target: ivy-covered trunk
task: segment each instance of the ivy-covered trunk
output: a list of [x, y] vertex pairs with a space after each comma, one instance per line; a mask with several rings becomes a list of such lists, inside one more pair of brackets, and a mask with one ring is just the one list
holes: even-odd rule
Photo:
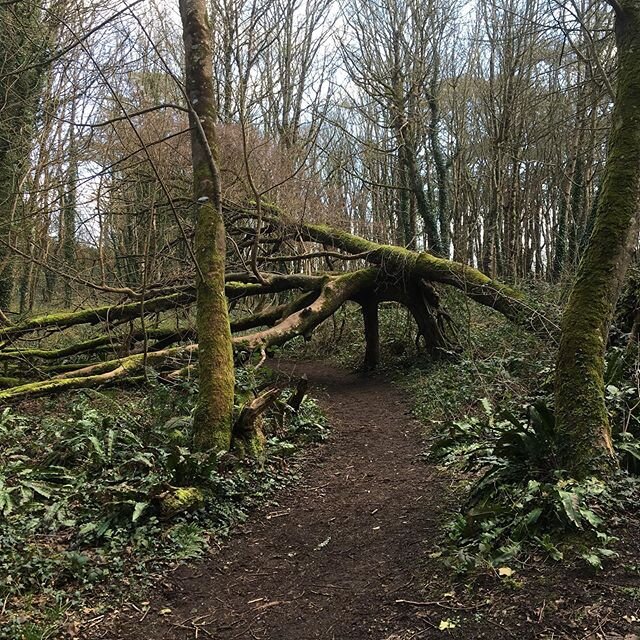
[[605, 350], [614, 308], [637, 235], [637, 216], [640, 192], [640, 0], [625, 0], [616, 7], [616, 34], [618, 50], [618, 84], [604, 178], [598, 204], [594, 229], [586, 249], [562, 319], [561, 336], [556, 369], [556, 399], [557, 431], [563, 447], [563, 464], [576, 478], [607, 474], [615, 465], [610, 426], [605, 405], [604, 388]]
[[21, 198], [20, 191], [22, 180], [27, 173], [36, 111], [41, 97], [42, 83], [48, 67], [44, 61], [51, 33], [42, 19], [42, 12], [38, 3], [7, 2], [0, 4], [0, 112], [0, 236], [5, 244], [0, 244], [0, 310], [6, 311], [11, 303], [14, 281], [13, 252], [6, 246], [13, 241], [15, 213]]
[[217, 116], [215, 107], [212, 62], [212, 37], [205, 0], [180, 0], [185, 57], [186, 89], [192, 109], [190, 116], [194, 193], [198, 208], [195, 235], [195, 256], [197, 271], [197, 309], [196, 320], [199, 349], [199, 395], [194, 417], [194, 445], [201, 450], [226, 450], [230, 447], [234, 391], [234, 374], [231, 335], [224, 281], [225, 261], [225, 231], [222, 212], [220, 178], [218, 166], [215, 126]]

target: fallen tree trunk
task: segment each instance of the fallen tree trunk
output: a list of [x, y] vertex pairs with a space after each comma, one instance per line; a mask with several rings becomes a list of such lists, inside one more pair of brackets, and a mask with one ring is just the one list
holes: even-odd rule
[[[375, 267], [337, 275], [322, 276], [322, 287], [318, 293], [304, 294], [286, 305], [277, 305], [257, 314], [253, 318], [242, 321], [241, 326], [246, 327], [257, 322], [273, 324], [264, 330], [233, 337], [233, 345], [236, 350], [250, 352], [263, 352], [270, 347], [281, 345], [298, 336], [310, 338], [314, 330], [349, 300], [368, 307], [382, 300], [396, 300], [405, 302], [410, 298], [415, 284], [390, 280], [385, 273]], [[26, 396], [41, 395], [76, 388], [113, 384], [128, 375], [143, 373], [146, 366], [173, 371], [168, 376], [175, 377], [175, 371], [184, 369], [184, 365], [177, 365], [187, 358], [192, 358], [198, 353], [198, 345], [192, 344], [131, 355], [104, 361], [60, 373], [51, 379], [22, 385], [0, 392], [0, 400], [9, 400]], [[437, 312], [437, 298], [427, 302], [424, 297], [411, 299], [412, 311], [416, 315], [421, 300], [423, 305], [420, 312], [426, 316]], [[441, 341], [434, 332], [431, 337], [440, 348], [449, 344], [446, 340]], [[370, 354], [368, 364], [373, 365]]]
[[105, 385], [115, 384], [125, 378], [129, 379], [136, 374], [144, 372], [145, 367], [162, 367], [170, 358], [183, 359], [197, 353], [197, 345], [193, 344], [163, 350], [155, 352], [136, 354], [119, 359], [95, 364], [82, 369], [60, 375], [48, 380], [24, 384], [0, 391], [0, 401], [7, 401], [14, 400], [29, 396], [34, 397], [58, 393], [72, 389], [93, 388]]
[[0, 360], [27, 360], [32, 359], [55, 360], [94, 352], [102, 347], [111, 347], [114, 351], [128, 349], [134, 343], [146, 340], [155, 340], [154, 348], [168, 346], [173, 342], [181, 341], [195, 338], [195, 331], [188, 329], [179, 330], [173, 329], [157, 329], [151, 328], [146, 330], [139, 329], [126, 335], [105, 335], [56, 349], [18, 348], [0, 351]]
[[310, 304], [299, 311], [288, 316], [278, 324], [273, 327], [251, 334], [234, 338], [234, 344], [250, 351], [255, 351], [271, 346], [281, 345], [298, 336], [309, 338], [314, 329], [333, 314], [347, 301], [355, 298], [366, 290], [373, 290], [379, 273], [377, 269], [363, 269], [358, 271], [352, 272], [337, 276], [327, 276], [319, 296]]
[[[227, 274], [225, 293], [233, 308], [241, 301], [255, 296], [274, 295], [274, 303], [251, 314], [231, 321], [232, 332], [250, 332], [232, 339], [234, 350], [247, 353], [259, 352], [264, 356], [269, 347], [282, 345], [298, 336], [309, 339], [315, 329], [349, 300], [362, 306], [366, 341], [365, 368], [373, 369], [380, 360], [380, 340], [377, 316], [379, 303], [393, 300], [406, 307], [414, 317], [418, 328], [418, 342], [433, 358], [457, 352], [454, 328], [441, 306], [435, 282], [453, 286], [475, 301], [492, 308], [522, 325], [548, 332], [556, 328], [543, 314], [533, 310], [520, 292], [489, 278], [477, 270], [460, 263], [398, 247], [378, 244], [325, 225], [287, 223], [281, 214], [274, 216], [275, 208], [264, 206], [268, 214], [258, 222], [250, 209], [235, 210], [234, 215], [251, 219], [253, 223], [266, 225], [260, 237], [269, 241], [268, 234], [279, 234], [276, 244], [280, 252], [285, 245], [295, 252], [302, 247], [302, 255], [277, 256], [287, 271], [287, 264], [302, 260], [337, 259], [344, 256], [352, 267], [364, 264], [361, 268], [346, 272], [309, 275], [300, 273], [260, 273], [243, 272]], [[155, 314], [190, 305], [195, 301], [193, 287], [179, 292], [145, 300], [68, 313], [39, 316], [1, 329], [0, 361], [43, 359], [49, 361], [107, 348], [110, 336], [99, 336], [86, 342], [55, 349], [6, 348], [33, 333], [50, 333], [83, 324], [106, 323], [110, 326], [132, 321], [146, 314]], [[161, 368], [172, 379], [192, 371], [191, 363], [171, 364], [171, 359], [193, 358], [198, 350], [196, 344], [169, 348], [170, 341], [193, 337], [192, 333], [175, 339], [154, 328], [144, 339], [145, 353], [129, 354], [99, 362], [88, 362], [84, 366], [60, 365], [53, 368], [54, 379], [17, 385], [0, 393], [0, 400], [54, 392], [65, 389], [111, 384], [129, 375], [143, 373], [146, 366]], [[322, 251], [308, 251], [307, 243], [321, 244]], [[47, 372], [34, 365], [30, 365], [38, 377]], [[124, 339], [115, 348], [125, 350], [127, 343]], [[5, 376], [16, 379], [20, 377], [5, 370]], [[282, 302], [281, 293], [288, 298]]]
[[[144, 315], [152, 315], [189, 305], [195, 304], [195, 293], [192, 289], [178, 293], [138, 302], [110, 305], [72, 312], [52, 313], [33, 317], [16, 324], [0, 329], [0, 349], [6, 348], [15, 340], [35, 332], [61, 330], [85, 324], [94, 325], [101, 323], [120, 323], [137, 319]], [[324, 280], [324, 276], [308, 276], [301, 274], [284, 275], [280, 274], [265, 274], [265, 283], [232, 281], [226, 284], [226, 295], [233, 301], [252, 296], [286, 292], [291, 290], [316, 291], [320, 288]], [[232, 321], [232, 330], [245, 330], [253, 326], [235, 326]], [[255, 276], [246, 279], [255, 280]], [[265, 324], [270, 323], [267, 317]], [[245, 324], [250, 322], [246, 319]]]
[[[357, 256], [365, 262], [379, 267], [387, 273], [403, 278], [445, 284], [456, 288], [476, 302], [496, 310], [514, 322], [545, 333], [551, 333], [557, 330], [557, 325], [529, 303], [522, 292], [488, 277], [480, 271], [465, 264], [439, 257], [426, 252], [417, 252], [397, 246], [380, 244], [327, 225], [301, 222], [290, 222], [285, 215], [275, 207], [265, 204], [265, 208], [272, 214], [268, 217], [263, 216], [264, 220], [294, 239], [316, 243], [327, 249], [340, 250], [351, 256]], [[249, 208], [244, 208], [228, 203], [227, 208], [234, 215], [255, 220], [255, 213]]]
[[174, 309], [183, 305], [193, 303], [195, 299], [192, 291], [186, 291], [167, 296], [163, 296], [145, 301], [118, 305], [110, 305], [73, 312], [65, 312], [48, 314], [34, 317], [13, 325], [0, 329], [0, 340], [6, 341], [3, 346], [20, 337], [37, 331], [63, 329], [85, 324], [93, 325], [104, 322], [118, 322], [138, 319], [143, 314], [152, 314]]
[[495, 281], [473, 267], [424, 252], [416, 252], [392, 245], [382, 245], [324, 225], [302, 224], [299, 229], [305, 239], [314, 241], [353, 253], [363, 254], [366, 261], [388, 271], [417, 279], [449, 285], [458, 289], [474, 301], [494, 309], [516, 323], [529, 325], [533, 328], [549, 330], [552, 326], [548, 319], [531, 307], [522, 293], [513, 288]]

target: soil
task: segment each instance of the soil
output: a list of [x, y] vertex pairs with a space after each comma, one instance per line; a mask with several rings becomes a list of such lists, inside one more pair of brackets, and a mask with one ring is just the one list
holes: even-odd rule
[[136, 604], [127, 604], [91, 632], [108, 640], [160, 640], [196, 638], [274, 640], [405, 640], [435, 638], [540, 638], [637, 640], [640, 600], [638, 545], [635, 525], [627, 527], [631, 535], [625, 545], [629, 556], [617, 563], [615, 572], [595, 575], [579, 569], [570, 570], [534, 559], [510, 577], [500, 576], [493, 568], [478, 572], [473, 578], [453, 576], [438, 556], [443, 526], [458, 503], [450, 476], [424, 460], [424, 427], [409, 413], [410, 403], [400, 390], [382, 377], [365, 377], [317, 363], [280, 363], [281, 375], [308, 375], [314, 394], [328, 414], [333, 431], [328, 441], [305, 455], [302, 480], [278, 496], [278, 503], [262, 507], [220, 550], [200, 563], [180, 566]]

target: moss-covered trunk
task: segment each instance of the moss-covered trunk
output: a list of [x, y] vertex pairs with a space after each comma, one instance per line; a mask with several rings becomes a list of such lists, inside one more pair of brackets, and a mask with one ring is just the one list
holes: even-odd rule
[[197, 312], [196, 319], [199, 348], [199, 395], [194, 417], [194, 445], [201, 450], [227, 450], [231, 441], [234, 388], [234, 376], [231, 334], [225, 290], [225, 232], [222, 209], [215, 129], [216, 117], [212, 63], [212, 36], [208, 17], [206, 0], [180, 0], [185, 56], [186, 86], [191, 106], [191, 138], [194, 181], [194, 193], [198, 206], [195, 236], [195, 254], [197, 266]]
[[636, 236], [638, 201], [640, 190], [640, 0], [626, 0], [617, 8], [616, 33], [618, 48], [618, 84], [606, 165], [593, 233], [586, 249], [563, 317], [556, 372], [556, 397], [557, 431], [564, 448], [564, 466], [576, 477], [605, 474], [615, 465], [610, 428], [604, 400], [604, 359], [608, 333], [615, 305], [630, 256], [630, 247]]
[[0, 309], [7, 310], [11, 302], [14, 285], [14, 254], [8, 246], [14, 239], [16, 209], [21, 199], [20, 190], [22, 181], [28, 170], [30, 149], [38, 104], [41, 96], [43, 80], [47, 70], [47, 64], [40, 64], [45, 55], [50, 35], [42, 18], [42, 10], [39, 3], [6, 2], [0, 4], [0, 122], [0, 235], [5, 243], [0, 245]]

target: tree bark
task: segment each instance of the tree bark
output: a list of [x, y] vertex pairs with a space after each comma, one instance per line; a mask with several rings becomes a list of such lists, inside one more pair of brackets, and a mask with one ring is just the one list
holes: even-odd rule
[[372, 371], [377, 367], [380, 361], [379, 313], [378, 300], [368, 295], [361, 303], [364, 325], [364, 332], [366, 345], [363, 366], [363, 371]]
[[564, 449], [563, 456], [564, 467], [578, 478], [593, 475], [606, 475], [615, 465], [610, 426], [604, 400], [605, 349], [615, 305], [629, 261], [631, 245], [637, 235], [637, 215], [640, 190], [640, 53], [640, 0], [627, 0], [616, 6], [616, 35], [618, 50], [618, 84], [605, 171], [593, 232], [583, 257], [561, 322], [561, 336], [556, 369], [556, 402], [557, 432]]
[[494, 309], [513, 321], [542, 332], [548, 332], [554, 329], [553, 324], [541, 313], [533, 309], [521, 292], [488, 277], [483, 273], [465, 264], [438, 257], [426, 252], [414, 252], [400, 247], [379, 244], [326, 225], [310, 224], [303, 223], [295, 226], [296, 232], [304, 239], [340, 249], [353, 254], [362, 254], [364, 259], [370, 264], [383, 266], [386, 272], [449, 285], [459, 289], [476, 302]]
[[194, 416], [193, 432], [194, 444], [200, 450], [228, 450], [231, 442], [234, 389], [235, 383], [231, 334], [225, 290], [225, 231], [222, 213], [220, 178], [217, 161], [217, 149], [215, 127], [217, 116], [215, 106], [212, 61], [212, 38], [205, 0], [180, 0], [185, 56], [186, 88], [192, 110], [190, 114], [194, 196], [198, 203], [195, 239], [197, 306], [196, 318], [199, 346], [199, 394]]

